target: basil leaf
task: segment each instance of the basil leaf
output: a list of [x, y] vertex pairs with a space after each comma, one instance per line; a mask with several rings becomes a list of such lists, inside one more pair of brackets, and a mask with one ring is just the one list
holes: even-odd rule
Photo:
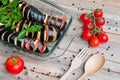
[[2, 17], [1, 15], [1, 20], [0, 20], [3, 24], [4, 23], [8, 22], [8, 17], [3, 15]]
[[8, 3], [8, 0], [1, 0], [2, 4], [5, 5]]
[[4, 8], [0, 7], [0, 16], [7, 14], [8, 14], [8, 12], [6, 8]]
[[24, 24], [24, 27], [27, 31], [28, 28], [28, 24]]
[[8, 4], [7, 7], [12, 9], [13, 11], [15, 9], [18, 3], [18, 1], [16, 0], [14, 0]]
[[11, 14], [11, 18], [13, 18], [14, 22], [19, 22], [22, 18], [23, 17], [21, 12], [19, 8], [14, 8], [16, 9], [12, 10]]
[[6, 28], [11, 27], [11, 25], [12, 21], [10, 20], [8, 20], [8, 21], [5, 25]]
[[17, 25], [12, 25], [11, 29], [14, 30], [17, 28]]
[[35, 25], [31, 26], [28, 30], [28, 32], [34, 32], [38, 31], [42, 29], [42, 26], [40, 25]]
[[26, 35], [26, 30], [22, 30], [18, 35], [18, 39], [24, 38]]

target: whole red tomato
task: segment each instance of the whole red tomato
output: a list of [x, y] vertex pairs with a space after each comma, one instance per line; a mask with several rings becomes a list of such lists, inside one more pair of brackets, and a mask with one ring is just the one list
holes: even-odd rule
[[16, 56], [12, 56], [7, 59], [5, 64], [7, 71], [13, 74], [19, 74], [21, 71], [22, 73], [22, 71], [24, 68], [24, 63], [23, 59], [19, 58], [21, 57]]
[[94, 16], [97, 18], [101, 18], [103, 16], [103, 12], [102, 9], [96, 9], [94, 12]]
[[84, 30], [82, 34], [82, 38], [85, 40], [90, 40], [91, 39], [93, 35], [91, 33], [89, 29], [85, 29], [87, 30]]
[[100, 42], [98, 38], [96, 37], [92, 37], [90, 40], [90, 46], [94, 47], [98, 47], [100, 44]]
[[93, 27], [93, 22], [89, 22], [91, 21], [84, 23], [84, 29], [92, 29]]
[[103, 18], [98, 18], [94, 21], [96, 22], [96, 26], [98, 27], [102, 27], [105, 23], [105, 19]]
[[83, 13], [80, 17], [80, 21], [81, 21], [85, 23], [85, 22], [89, 22], [90, 20], [90, 16], [89, 18], [87, 13]]
[[108, 35], [105, 33], [101, 33], [98, 38], [100, 42], [105, 43], [109, 42], [108, 41]]

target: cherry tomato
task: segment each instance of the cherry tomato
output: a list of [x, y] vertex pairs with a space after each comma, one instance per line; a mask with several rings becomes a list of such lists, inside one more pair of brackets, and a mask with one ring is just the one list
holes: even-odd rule
[[93, 47], [98, 47], [100, 44], [100, 42], [98, 38], [96, 37], [92, 37], [90, 40], [90, 46]]
[[103, 31], [103, 27], [101, 27], [99, 28], [101, 32]]
[[91, 39], [93, 35], [91, 33], [89, 29], [85, 30], [84, 30], [82, 34], [82, 38], [85, 40], [90, 40]]
[[95, 20], [97, 28], [98, 27], [102, 27], [105, 23], [105, 19], [104, 18], [100, 18]]
[[19, 58], [21, 57], [16, 56], [12, 56], [7, 59], [5, 64], [7, 71], [13, 74], [19, 74], [21, 71], [22, 73], [22, 71], [24, 68], [24, 63], [23, 59]]
[[94, 16], [97, 18], [101, 18], [103, 16], [103, 12], [102, 9], [96, 9], [94, 12]]
[[87, 16], [87, 13], [83, 13], [80, 17], [80, 21], [81, 21], [85, 23], [86, 22], [90, 22], [90, 17]]
[[105, 33], [101, 33], [98, 38], [100, 42], [105, 43], [109, 42], [108, 41], [108, 35]]
[[89, 21], [89, 22], [84, 23], [84, 29], [92, 29], [93, 27], [93, 23]]

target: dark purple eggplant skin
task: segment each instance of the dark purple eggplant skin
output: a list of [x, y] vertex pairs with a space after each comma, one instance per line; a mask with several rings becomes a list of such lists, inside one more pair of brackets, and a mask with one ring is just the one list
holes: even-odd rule
[[[21, 46], [23, 39], [24, 41], [24, 47], [26, 45], [27, 41], [31, 39], [32, 38], [26, 37], [22, 39], [17, 39], [18, 33], [14, 32], [13, 34], [13, 31], [9, 29], [2, 26], [0, 26], [0, 39], [5, 41], [6, 42], [8, 42], [8, 43], [22, 48]], [[32, 39], [32, 41], [30, 43], [30, 50], [33, 51], [34, 46], [34, 41], [35, 43], [36, 39]], [[43, 53], [40, 53], [41, 48], [42, 47], [38, 46], [36, 51], [33, 52], [36, 52], [41, 54]], [[45, 48], [44, 54], [48, 52], [49, 51], [46, 45], [46, 50]], [[44, 42], [40, 42], [39, 45], [44, 46], [45, 45]], [[15, 45], [15, 40], [17, 40], [17, 44]], [[9, 41], [8, 40], [8, 35], [9, 37]], [[28, 49], [24, 48], [25, 49], [27, 50]], [[4, 33], [4, 37], [3, 35]], [[11, 36], [10, 37], [10, 35], [11, 35]], [[2, 38], [3, 36], [3, 39]], [[32, 44], [33, 44], [33, 45], [32, 46]]]
[[[48, 40], [49, 42], [53, 42], [52, 41], [54, 37], [54, 35], [58, 36], [57, 37], [56, 40], [60, 37], [61, 33], [60, 35], [60, 30], [57, 28], [53, 26], [48, 25], [48, 38], [49, 36]], [[26, 20], [22, 19], [24, 20], [21, 20], [19, 26], [20, 24], [18, 32], [19, 30], [19, 32], [24, 28], [23, 24], [24, 26], [24, 23], [28, 24], [29, 26], [29, 27], [33, 25], [34, 23], [30, 21]], [[41, 32], [40, 39], [38, 40], [45, 41], [48, 42], [45, 40], [44, 39], [46, 27], [44, 25], [43, 28], [40, 32]], [[37, 38], [38, 34], [37, 36], [38, 32], [34, 32], [34, 35], [31, 35], [33, 34], [29, 32], [28, 35], [25, 35], [29, 37], [29, 38], [33, 38], [37, 39]], [[55, 29], [56, 33], [56, 34], [54, 34], [53, 30], [54, 32], [53, 27]], [[31, 25], [29, 25], [30, 24], [31, 22]], [[27, 22], [25, 22], [25, 21], [26, 21]], [[16, 29], [16, 31], [17, 31], [17, 30]]]
[[1, 1], [0, 3], [0, 7], [2, 5]]
[[[48, 24], [47, 21], [49, 20], [49, 19], [52, 15], [48, 15], [48, 16], [44, 14], [46, 13], [44, 13], [33, 6], [32, 5], [28, 5], [25, 10], [23, 14], [25, 18], [25, 19], [36, 22], [36, 23], [41, 24], [46, 24], [47, 23], [47, 25], [53, 26], [56, 27], [62, 31], [65, 29], [67, 22], [62, 23], [62, 19], [58, 18], [58, 19], [59, 20], [55, 21], [57, 17], [54, 17], [53, 15], [52, 20], [51, 18]], [[23, 9], [25, 6], [26, 4], [27, 6], [27, 2], [23, 1], [23, 4], [21, 7], [21, 11], [23, 11]], [[63, 24], [62, 28], [60, 28], [61, 26], [61, 24]], [[47, 19], [45, 22], [45, 18], [47, 18]], [[20, 3], [18, 4], [22, 4], [22, 2]], [[28, 14], [29, 17], [27, 17]]]

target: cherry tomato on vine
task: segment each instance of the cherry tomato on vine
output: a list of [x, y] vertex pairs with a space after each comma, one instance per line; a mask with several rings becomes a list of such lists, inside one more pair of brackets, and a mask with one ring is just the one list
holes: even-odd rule
[[80, 21], [84, 22], [83, 23], [91, 21], [90, 20], [90, 16], [89, 18], [87, 13], [83, 13], [80, 17]]
[[93, 47], [98, 47], [100, 44], [100, 42], [98, 38], [96, 37], [92, 37], [90, 40], [90, 46]]
[[98, 18], [96, 19], [95, 20], [97, 28], [98, 27], [102, 27], [105, 23], [105, 18]]
[[91, 39], [93, 35], [91, 33], [89, 29], [85, 30], [84, 30], [82, 34], [82, 38], [85, 40], [90, 40]]
[[103, 12], [102, 9], [96, 9], [94, 12], [94, 16], [97, 18], [101, 18], [103, 16]]
[[93, 27], [93, 22], [89, 22], [91, 21], [84, 23], [84, 29], [92, 29]]
[[19, 74], [21, 71], [22, 73], [22, 71], [24, 68], [24, 63], [23, 59], [19, 58], [21, 57], [16, 56], [12, 56], [7, 59], [5, 64], [7, 71], [13, 74]]
[[108, 41], [108, 35], [105, 33], [101, 33], [98, 38], [100, 42], [105, 43], [109, 42]]

